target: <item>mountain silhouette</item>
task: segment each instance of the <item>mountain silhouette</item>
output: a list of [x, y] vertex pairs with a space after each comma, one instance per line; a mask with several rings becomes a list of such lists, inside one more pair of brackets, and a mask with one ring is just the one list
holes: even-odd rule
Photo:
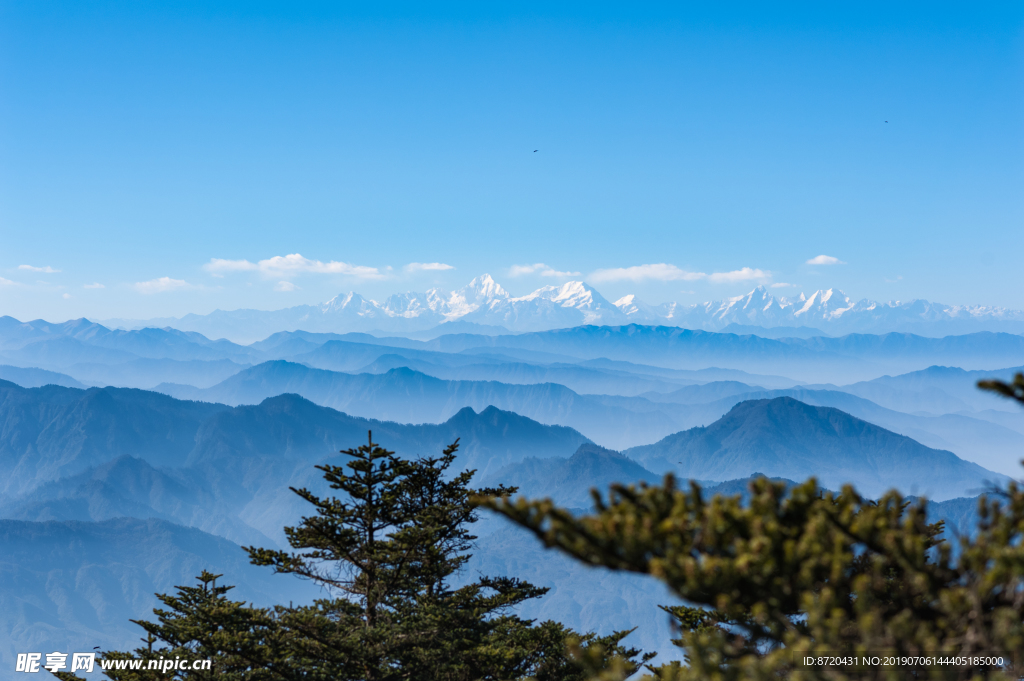
[[654, 444], [629, 449], [623, 453], [655, 472], [674, 471], [679, 477], [712, 480], [723, 480], [754, 472], [800, 481], [815, 475], [823, 486], [838, 490], [844, 483], [853, 482], [863, 495], [876, 496], [891, 488], [939, 499], [973, 495], [993, 481], [1002, 483], [1007, 478], [959, 458], [951, 452], [934, 449], [833, 408], [812, 406], [789, 397], [741, 402], [713, 424], [673, 434]]
[[9, 497], [25, 492], [45, 481], [76, 474], [123, 455], [142, 456], [154, 466], [179, 466], [194, 445], [196, 433], [202, 421], [226, 406], [177, 400], [159, 393], [132, 389], [112, 388], [95, 388], [83, 390], [52, 385], [27, 389], [7, 381], [0, 381], [0, 430], [4, 435], [0, 440], [0, 492]]
[[558, 383], [508, 384], [491, 381], [442, 380], [405, 367], [398, 367], [381, 374], [350, 374], [316, 369], [279, 359], [247, 369], [208, 389], [199, 390], [181, 386], [162, 385], [159, 389], [179, 398], [217, 402], [234, 405], [259, 403], [265, 398], [286, 393], [300, 394], [313, 402], [355, 415], [407, 423], [442, 422], [467, 406], [479, 411], [494, 406], [544, 423], [567, 425], [608, 446], [617, 447], [653, 440], [649, 433], [666, 434], [678, 428], [672, 417], [657, 411], [634, 411], [605, 404], [602, 400], [575, 392]]
[[591, 507], [591, 489], [605, 492], [612, 483], [633, 484], [641, 481], [654, 484], [660, 482], [661, 476], [646, 470], [643, 466], [619, 453], [590, 443], [581, 445], [570, 458], [551, 458], [543, 459], [531, 457], [500, 469], [486, 481], [491, 484], [502, 484], [518, 487], [518, 494], [532, 498], [553, 498], [562, 507]]
[[199, 527], [243, 543], [252, 540], [252, 529], [280, 542], [282, 526], [295, 520], [294, 511], [302, 505], [287, 487], [320, 484], [314, 464], [342, 460], [338, 452], [363, 443], [372, 429], [375, 441], [409, 458], [437, 453], [460, 437], [459, 467], [479, 470], [478, 479], [525, 457], [567, 457], [589, 440], [571, 428], [544, 425], [520, 415], [490, 407], [477, 412], [465, 407], [440, 424], [407, 425], [357, 417], [317, 405], [295, 394], [277, 395], [258, 404], [237, 407], [179, 400], [149, 391], [110, 388], [82, 390], [50, 386], [26, 389], [7, 381], [0, 386], [0, 470], [4, 492], [1, 510], [6, 516], [30, 520], [101, 520], [122, 515], [161, 518]]

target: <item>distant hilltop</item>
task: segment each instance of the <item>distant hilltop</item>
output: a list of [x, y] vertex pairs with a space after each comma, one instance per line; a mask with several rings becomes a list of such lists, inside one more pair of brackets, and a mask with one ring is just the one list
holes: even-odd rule
[[251, 342], [279, 331], [421, 333], [445, 324], [444, 333], [463, 331], [492, 334], [538, 331], [586, 325], [620, 325], [634, 323], [775, 336], [829, 336], [857, 333], [909, 332], [930, 337], [984, 331], [1024, 332], [1024, 311], [987, 306], [951, 306], [922, 300], [878, 302], [865, 299], [855, 302], [840, 290], [832, 288], [790, 298], [774, 296], [762, 285], [743, 296], [688, 305], [675, 302], [649, 306], [631, 294], [612, 302], [581, 280], [543, 287], [527, 295], [514, 298], [488, 274], [477, 277], [466, 286], [451, 292], [436, 288], [420, 293], [410, 292], [392, 295], [380, 303], [353, 292], [338, 296], [320, 305], [303, 305], [272, 311], [251, 310], [215, 311], [206, 315], [190, 314], [180, 318], [97, 320], [114, 328], [170, 327], [184, 331], [197, 331], [209, 337]]

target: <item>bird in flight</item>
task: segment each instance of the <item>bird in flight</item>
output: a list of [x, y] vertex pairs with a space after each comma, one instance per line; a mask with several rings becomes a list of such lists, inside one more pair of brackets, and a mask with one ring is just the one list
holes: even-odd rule
[[538, 153], [536, 152], [540, 151], [535, 149], [533, 152], [534, 153]]

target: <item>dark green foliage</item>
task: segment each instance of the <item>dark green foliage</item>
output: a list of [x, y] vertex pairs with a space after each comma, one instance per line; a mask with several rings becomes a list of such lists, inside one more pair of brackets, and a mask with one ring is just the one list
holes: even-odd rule
[[[387, 679], [509, 679], [545, 674], [552, 678], [566, 678], [572, 664], [565, 656], [567, 638], [576, 635], [551, 623], [536, 626], [511, 614], [511, 608], [548, 591], [512, 578], [483, 578], [457, 589], [449, 582], [469, 558], [466, 552], [475, 538], [468, 529], [478, 518], [469, 500], [470, 494], [505, 495], [516, 492], [514, 488], [469, 489], [471, 470], [447, 479], [446, 472], [455, 461], [457, 442], [446, 448], [440, 457], [406, 461], [372, 442], [344, 452], [349, 458], [345, 466], [321, 466], [325, 478], [342, 496], [321, 498], [304, 489], [295, 491], [314, 506], [318, 513], [286, 531], [295, 553], [249, 549], [253, 562], [309, 578], [340, 592], [342, 597], [318, 601], [315, 609], [295, 611], [304, 618], [299, 625], [324, 653], [319, 665], [341, 664], [334, 678]], [[618, 647], [616, 640], [583, 639], [584, 644], [598, 644], [633, 657], [639, 652]], [[358, 670], [348, 669], [358, 659]]]
[[955, 561], [949, 545], [937, 538], [943, 527], [926, 522], [926, 501], [910, 504], [895, 492], [876, 502], [862, 499], [848, 486], [838, 495], [820, 490], [813, 480], [787, 491], [784, 485], [761, 479], [754, 482], [748, 505], [737, 497], [705, 499], [697, 485], [683, 491], [669, 475], [661, 486], [613, 487], [607, 502], [600, 503], [594, 515], [577, 519], [548, 500], [536, 502], [494, 499], [486, 503], [536, 533], [544, 542], [590, 564], [654, 575], [700, 611], [689, 608], [669, 609], [681, 628], [680, 644], [685, 648], [689, 666], [658, 669], [659, 678], [708, 679], [1002, 678], [996, 670], [976, 666], [967, 677], [960, 668], [918, 665], [911, 677], [908, 670], [859, 665], [826, 671], [799, 664], [802, 655], [863, 655], [888, 650], [903, 655], [1006, 653], [1024, 658], [1024, 492], [1013, 482], [997, 501], [981, 500], [981, 523], [974, 538], [961, 538]]
[[[132, 620], [146, 631], [144, 645], [130, 652], [104, 652], [97, 657], [97, 668], [101, 661], [142, 660], [142, 670], [108, 669], [103, 674], [116, 681], [164, 681], [171, 679], [242, 681], [263, 681], [306, 678], [291, 660], [292, 633], [279, 623], [276, 610], [251, 607], [225, 597], [232, 587], [217, 585], [219, 576], [205, 571], [198, 578], [197, 586], [179, 587], [176, 595], [157, 594], [166, 607], [154, 610], [157, 621]], [[150, 661], [177, 660], [191, 662], [212, 659], [211, 670], [166, 671], [147, 669]], [[81, 680], [72, 673], [59, 672], [55, 675], [65, 681]]]
[[[589, 564], [653, 575], [691, 605], [666, 608], [681, 633], [677, 643], [685, 649], [688, 665], [668, 665], [650, 670], [657, 679], [1018, 679], [1018, 671], [983, 664], [939, 665], [912, 661], [896, 666], [864, 664], [864, 655], [886, 654], [915, 657], [998, 654], [1018, 665], [1024, 663], [1024, 490], [1014, 482], [979, 503], [977, 532], [958, 538], [957, 551], [941, 537], [943, 525], [927, 521], [927, 501], [911, 501], [892, 491], [877, 501], [864, 500], [848, 485], [838, 494], [820, 489], [814, 479], [795, 487], [761, 478], [751, 482], [749, 498], [716, 496], [707, 500], [697, 484], [680, 490], [670, 474], [661, 485], [613, 486], [607, 500], [598, 498], [595, 514], [578, 519], [549, 500], [532, 501], [493, 497], [479, 501], [534, 532], [547, 544]], [[984, 381], [981, 385], [1024, 403], [1024, 374], [1010, 384]], [[804, 656], [842, 656], [856, 664], [825, 668], [801, 664]], [[609, 667], [595, 675], [601, 679], [625, 678], [625, 673]]]
[[[158, 595], [167, 608], [155, 610], [158, 622], [134, 621], [147, 631], [146, 646], [135, 650], [132, 654], [109, 653], [104, 656], [108, 659], [142, 658], [143, 660], [180, 658], [194, 661], [213, 658], [217, 666], [209, 670], [190, 671], [181, 677], [199, 681], [222, 679], [233, 681], [257, 681], [299, 677], [289, 670], [287, 646], [290, 637], [288, 630], [280, 626], [273, 610], [252, 607], [225, 597], [232, 587], [216, 585], [219, 576], [205, 571], [199, 577], [197, 586], [180, 588], [175, 596]], [[117, 680], [167, 679], [166, 673], [115, 671], [106, 672], [110, 678]]]
[[[657, 679], [1019, 679], [1024, 659], [1024, 490], [1015, 482], [979, 500], [977, 532], [959, 538], [956, 550], [942, 538], [943, 524], [927, 522], [927, 500], [912, 501], [892, 491], [877, 501], [864, 500], [848, 485], [838, 494], [820, 489], [814, 479], [795, 487], [761, 478], [751, 482], [749, 498], [716, 496], [707, 500], [696, 482], [684, 491], [669, 474], [661, 485], [612, 486], [607, 500], [596, 497], [596, 513], [579, 519], [551, 502], [491, 497], [477, 500], [532, 531], [547, 544], [589, 564], [656, 576], [690, 605], [666, 608], [681, 633], [676, 643], [685, 649], [688, 665], [673, 664], [649, 669]], [[972, 661], [964, 665], [941, 665], [919, 659], [937, 656], [984, 656], [999, 655], [1013, 668]], [[978, 384], [1024, 403], [1024, 375], [1018, 373], [1013, 384], [991, 381]], [[802, 664], [806, 656], [836, 656], [854, 663], [827, 667]], [[888, 654], [912, 658], [893, 665], [864, 663], [865, 656]], [[595, 671], [595, 679], [624, 679], [627, 673], [610, 667]]]
[[[482, 578], [458, 588], [451, 581], [468, 559], [474, 537], [468, 528], [478, 520], [470, 496], [503, 496], [515, 493], [515, 488], [470, 489], [471, 470], [451, 477], [446, 473], [456, 460], [457, 441], [437, 457], [408, 461], [371, 442], [367, 444], [344, 452], [345, 466], [318, 466], [336, 496], [319, 497], [306, 489], [293, 490], [312, 505], [316, 512], [285, 531], [293, 552], [247, 548], [253, 563], [312, 580], [325, 588], [325, 597], [308, 606], [259, 609], [226, 599], [227, 587], [215, 585], [217, 576], [204, 572], [197, 587], [180, 587], [176, 596], [159, 596], [168, 609], [155, 611], [158, 622], [137, 622], [147, 631], [147, 647], [134, 651], [135, 657], [213, 658], [213, 672], [181, 671], [160, 678], [271, 681], [347, 679], [363, 681], [435, 680], [444, 681], [504, 680], [534, 678], [540, 681], [583, 681], [592, 670], [612, 670], [633, 673], [652, 656], [620, 645], [628, 630], [608, 636], [579, 635], [554, 622], [535, 623], [515, 616], [512, 608], [547, 591], [514, 578]], [[107, 671], [108, 678], [149, 681], [153, 672]], [[106, 653], [105, 659], [126, 659], [125, 653]]]

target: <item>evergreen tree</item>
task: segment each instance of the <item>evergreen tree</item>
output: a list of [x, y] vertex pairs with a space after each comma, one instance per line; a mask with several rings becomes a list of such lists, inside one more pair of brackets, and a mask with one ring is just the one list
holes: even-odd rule
[[[813, 479], [791, 489], [763, 478], [752, 482], [749, 502], [718, 496], [707, 500], [696, 483], [683, 490], [669, 474], [661, 485], [612, 486], [606, 501], [595, 494], [596, 508], [592, 515], [577, 518], [551, 501], [510, 500], [507, 495], [476, 500], [535, 533], [544, 543], [588, 564], [651, 575], [664, 582], [689, 605], [665, 608], [677, 626], [687, 662], [649, 669], [658, 679], [1017, 679], [1024, 663], [1024, 490], [1016, 482], [979, 499], [980, 522], [974, 535], [958, 538], [955, 548], [940, 536], [944, 525], [926, 522], [927, 501], [911, 501], [892, 491], [877, 501], [862, 499], [849, 485], [837, 494], [820, 489]], [[981, 385], [1024, 403], [1024, 375], [1017, 374], [1014, 383], [986, 382]], [[836, 656], [854, 663], [827, 667], [805, 664], [805, 657]], [[864, 663], [864, 658], [887, 653], [910, 659], [896, 665]], [[608, 669], [592, 668], [594, 679], [624, 679], [629, 671]], [[928, 663], [921, 658], [981, 657], [965, 665]], [[990, 664], [984, 659], [996, 655], [1017, 666], [1010, 668]]]
[[[547, 591], [514, 578], [484, 578], [455, 589], [450, 580], [467, 562], [473, 537], [468, 528], [479, 519], [469, 497], [476, 495], [510, 495], [515, 488], [469, 489], [473, 470], [447, 477], [458, 450], [457, 440], [438, 457], [407, 461], [371, 442], [367, 444], [343, 452], [349, 459], [344, 466], [319, 466], [328, 484], [344, 496], [322, 498], [303, 488], [294, 491], [314, 506], [318, 514], [285, 531], [294, 552], [248, 549], [254, 563], [272, 566], [276, 571], [296, 574], [341, 592], [345, 597], [319, 600], [314, 607], [287, 614], [287, 626], [316, 644], [318, 669], [339, 665], [333, 677], [385, 681], [396, 679], [514, 679], [559, 670], [559, 679], [583, 672], [565, 656], [566, 645], [574, 637], [587, 646], [631, 659], [640, 653], [617, 645], [627, 630], [605, 639], [581, 637], [550, 622], [537, 626], [510, 613], [514, 607]], [[354, 660], [358, 660], [358, 674], [350, 670]]]
[[[133, 652], [144, 659], [168, 658], [213, 659], [213, 672], [182, 670], [158, 677], [147, 671], [110, 670], [106, 676], [123, 681], [225, 678], [241, 681], [342, 680], [376, 681], [409, 680], [468, 681], [536, 678], [540, 681], [583, 681], [591, 669], [614, 669], [631, 673], [652, 656], [620, 645], [628, 630], [602, 637], [578, 634], [555, 622], [536, 623], [514, 615], [513, 608], [548, 591], [510, 577], [479, 579], [458, 588], [452, 581], [471, 556], [467, 553], [475, 539], [469, 528], [479, 519], [470, 497], [511, 495], [515, 488], [470, 489], [471, 471], [450, 475], [458, 449], [457, 440], [439, 456], [408, 461], [372, 442], [372, 433], [368, 444], [341, 452], [348, 458], [343, 466], [318, 466], [335, 495], [321, 497], [306, 489], [292, 489], [316, 511], [286, 531], [292, 552], [246, 547], [253, 563], [311, 580], [328, 589], [329, 595], [308, 606], [257, 608], [227, 599], [228, 587], [216, 585], [217, 575], [203, 572], [196, 587], [179, 587], [176, 596], [159, 595], [166, 608], [156, 610], [157, 622], [138, 621], [147, 633], [147, 646]], [[106, 653], [104, 659], [127, 659], [130, 654]]]

